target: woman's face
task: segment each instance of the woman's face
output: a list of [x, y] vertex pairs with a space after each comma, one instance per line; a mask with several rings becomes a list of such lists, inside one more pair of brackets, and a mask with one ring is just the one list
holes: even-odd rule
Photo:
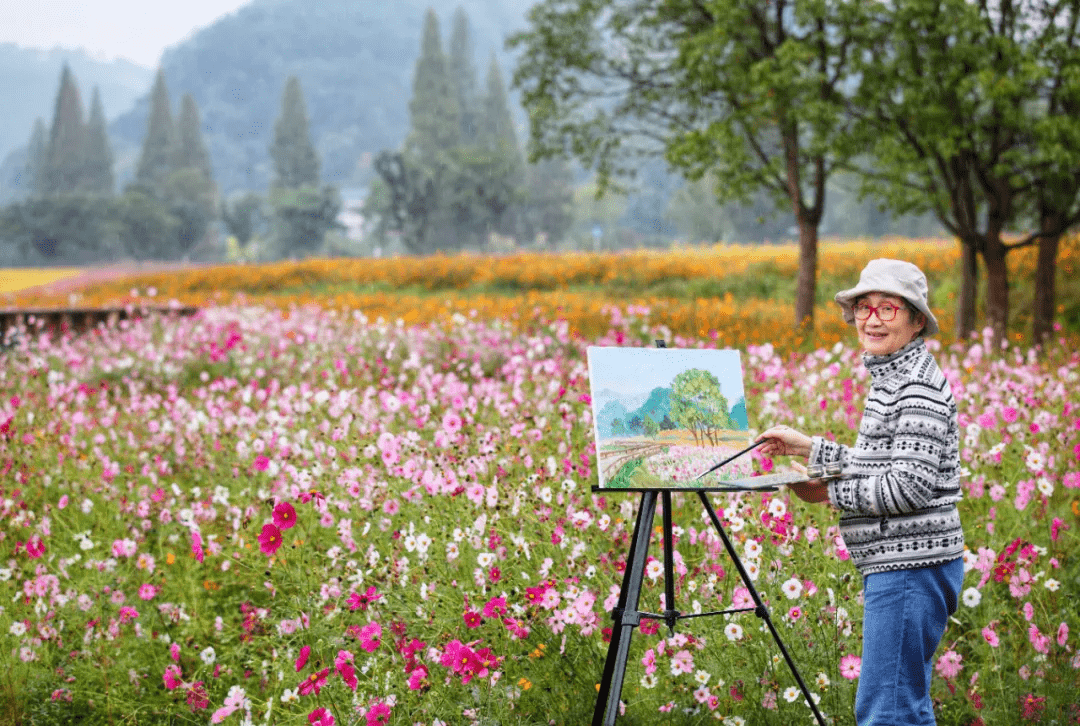
[[855, 301], [855, 305], [868, 305], [875, 308], [885, 305], [891, 305], [897, 309], [892, 320], [886, 322], [881, 320], [877, 312], [872, 312], [867, 319], [861, 320], [856, 316], [855, 324], [861, 346], [866, 353], [873, 355], [887, 355], [898, 350], [915, 338], [925, 325], [925, 321], [920, 313], [909, 310], [905, 301], [898, 296], [872, 291]]

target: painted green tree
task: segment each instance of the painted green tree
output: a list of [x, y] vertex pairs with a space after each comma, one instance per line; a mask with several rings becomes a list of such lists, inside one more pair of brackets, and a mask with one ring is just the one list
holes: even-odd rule
[[716, 376], [707, 370], [699, 369], [689, 369], [678, 374], [671, 383], [671, 419], [680, 428], [692, 431], [696, 445], [716, 445], [720, 442], [717, 436], [719, 431], [734, 428], [730, 417], [728, 399], [723, 395], [720, 383]]

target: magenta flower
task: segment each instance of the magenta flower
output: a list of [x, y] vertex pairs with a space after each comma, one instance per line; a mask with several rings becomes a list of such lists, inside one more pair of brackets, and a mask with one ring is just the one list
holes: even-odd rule
[[301, 671], [308, 661], [310, 653], [310, 646], [306, 645], [301, 647], [299, 655], [295, 662], [296, 672]]
[[158, 591], [157, 587], [149, 583], [144, 583], [139, 587], [138, 594], [139, 598], [145, 601], [152, 600], [156, 595]]
[[202, 540], [201, 535], [198, 531], [192, 530], [191, 533], [192, 541], [191, 545], [192, 553], [198, 562], [202, 563], [204, 560], [204, 552], [202, 546]]
[[313, 673], [300, 683], [298, 692], [302, 695], [318, 694], [323, 686], [325, 686], [329, 676], [330, 668], [327, 668]]
[[257, 538], [260, 544], [260, 548], [263, 553], [267, 555], [272, 555], [279, 549], [282, 543], [281, 531], [273, 524], [266, 524]]
[[346, 602], [350, 609], [354, 611], [358, 609], [362, 611], [366, 610], [369, 604], [380, 598], [374, 586], [370, 586], [365, 593], [352, 593], [349, 597]]
[[334, 726], [335, 720], [332, 714], [324, 707], [318, 707], [308, 715], [309, 723], [315, 726]]
[[182, 670], [177, 664], [170, 664], [165, 669], [163, 676], [163, 681], [167, 690], [174, 690], [182, 685]]
[[366, 715], [366, 722], [367, 726], [384, 726], [389, 723], [391, 712], [390, 706], [379, 700], [369, 709]]
[[203, 681], [198, 681], [189, 685], [186, 697], [186, 702], [193, 713], [198, 710], [208, 709], [210, 703], [208, 694]]
[[466, 627], [473, 629], [479, 627], [482, 623], [482, 619], [479, 613], [472, 610], [467, 610], [463, 615], [463, 617]]
[[281, 502], [274, 507], [273, 514], [273, 523], [281, 530], [286, 530], [292, 528], [296, 523], [296, 515], [294, 507], [289, 502]]
[[360, 632], [361, 647], [368, 652], [373, 652], [379, 647], [381, 640], [381, 635], [382, 629], [380, 624], [376, 622], [372, 622], [362, 628]]
[[486, 603], [483, 609], [483, 617], [493, 619], [501, 616], [507, 609], [507, 603], [505, 597], [494, 597]]
[[267, 456], [260, 454], [255, 457], [253, 465], [255, 470], [261, 472], [265, 472], [269, 467], [270, 460]]
[[29, 558], [34, 559], [41, 557], [44, 553], [46, 548], [42, 539], [35, 535], [25, 544], [25, 551]]

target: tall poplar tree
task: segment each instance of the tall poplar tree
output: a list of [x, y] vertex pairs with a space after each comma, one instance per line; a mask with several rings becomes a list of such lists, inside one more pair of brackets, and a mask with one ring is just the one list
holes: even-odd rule
[[338, 190], [330, 184], [320, 188], [319, 168], [320, 161], [311, 137], [307, 113], [299, 80], [294, 76], [287, 80], [280, 113], [275, 123], [274, 141], [269, 150], [274, 163], [275, 175], [270, 189], [269, 201], [274, 211], [272, 220], [273, 238], [278, 256], [307, 256], [321, 251], [326, 232], [337, 225], [336, 219], [342, 204]]
[[198, 106], [193, 96], [189, 93], [185, 93], [182, 98], [177, 124], [177, 156], [175, 163], [176, 169], [189, 168], [194, 168], [204, 175], [207, 180], [213, 180], [213, 175], [210, 157], [203, 139]]
[[42, 196], [45, 192], [45, 181], [44, 177], [48, 163], [48, 135], [43, 121], [39, 118], [35, 120], [28, 148], [28, 155], [24, 173], [24, 180], [23, 187], [28, 189], [31, 196]]
[[96, 87], [93, 91], [90, 114], [86, 128], [83, 158], [82, 189], [89, 193], [97, 195], [112, 195], [114, 190], [113, 154], [108, 137], [106, 119], [99, 91]]
[[60, 86], [57, 97], [53, 121], [49, 137], [47, 159], [43, 178], [45, 195], [53, 195], [71, 193], [79, 187], [83, 176], [83, 154], [85, 146], [86, 132], [83, 107], [77, 85], [69, 67], [66, 63], [62, 69]]
[[151, 93], [147, 130], [137, 165], [135, 177], [136, 182], [159, 198], [164, 198], [166, 181], [173, 170], [177, 152], [177, 135], [170, 107], [169, 95], [163, 70], [159, 69]]
[[447, 59], [449, 76], [453, 86], [461, 120], [462, 141], [469, 143], [476, 137], [479, 114], [477, 108], [477, 75], [473, 60], [474, 49], [472, 43], [469, 19], [464, 9], [458, 5], [452, 19], [452, 28]]
[[438, 19], [434, 11], [429, 8], [425, 16], [420, 56], [417, 62], [413, 85], [413, 95], [409, 104], [411, 127], [405, 143], [406, 153], [414, 159], [421, 161], [434, 173], [448, 164], [447, 153], [462, 144], [461, 115], [455, 86], [451, 81], [447, 57], [442, 48]]
[[281, 110], [274, 127], [274, 139], [269, 151], [274, 163], [275, 175], [272, 186], [287, 189], [295, 189], [307, 186], [318, 186], [320, 161], [311, 139], [307, 111], [299, 78], [292, 76], [287, 80], [282, 99]]
[[203, 240], [215, 213], [217, 203], [215, 186], [213, 182], [210, 158], [202, 138], [198, 106], [190, 93], [185, 93], [182, 98], [177, 124], [177, 140], [173, 171], [169, 174], [166, 185], [169, 208], [177, 221], [176, 235], [178, 252], [182, 255], [188, 254]]

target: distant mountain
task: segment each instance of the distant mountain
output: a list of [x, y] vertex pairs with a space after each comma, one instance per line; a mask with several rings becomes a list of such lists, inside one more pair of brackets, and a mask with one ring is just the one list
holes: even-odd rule
[[[190, 91], [198, 103], [217, 182], [224, 193], [245, 189], [267, 189], [273, 172], [268, 151], [287, 76], [298, 76], [307, 103], [313, 139], [321, 156], [323, 180], [340, 186], [363, 185], [371, 176], [370, 161], [379, 150], [399, 148], [409, 125], [408, 109], [415, 63], [419, 53], [423, 16], [430, 5], [439, 17], [444, 50], [448, 48], [453, 10], [462, 5], [470, 20], [478, 85], [482, 89], [491, 51], [497, 52], [506, 80], [512, 74], [512, 61], [503, 48], [506, 35], [525, 26], [525, 13], [535, 0], [395, 0], [388, 2], [345, 0], [255, 0], [164, 52], [162, 64], [175, 109], [181, 94]], [[115, 146], [137, 149], [145, 132], [149, 93], [109, 127]], [[120, 168], [117, 175], [122, 181], [132, 170]]]
[[[11, 43], [0, 43], [0, 109], [0, 162], [0, 203], [20, 191], [14, 177], [25, 164], [25, 148], [30, 138], [35, 119], [41, 118], [47, 127], [51, 124], [62, 66], [65, 62], [69, 64], [80, 88], [83, 104], [88, 113], [93, 87], [99, 88], [107, 118], [114, 118], [127, 111], [138, 98], [146, 93], [152, 80], [153, 70], [122, 59], [105, 61], [93, 58], [84, 51], [61, 49], [44, 50], [24, 48]], [[14, 153], [15, 158], [7, 158]]]
[[749, 429], [745, 400], [744, 396], [740, 396], [736, 403], [731, 407], [730, 414], [736, 426], [742, 429]]
[[597, 413], [596, 423], [600, 439], [609, 438], [613, 435], [612, 425], [615, 420], [619, 420], [624, 422], [628, 421], [628, 410], [622, 403], [617, 400], [608, 400]]

